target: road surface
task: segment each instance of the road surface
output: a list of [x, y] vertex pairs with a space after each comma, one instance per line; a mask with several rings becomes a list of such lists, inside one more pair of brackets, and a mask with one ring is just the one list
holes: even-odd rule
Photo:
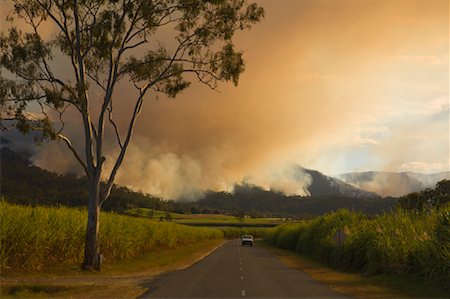
[[230, 240], [206, 258], [187, 269], [167, 274], [156, 279], [151, 283], [149, 291], [141, 297], [144, 298], [248, 298], [345, 298], [327, 287], [314, 280], [302, 271], [290, 268], [284, 264], [271, 252], [256, 245], [252, 247], [241, 247], [238, 240]]

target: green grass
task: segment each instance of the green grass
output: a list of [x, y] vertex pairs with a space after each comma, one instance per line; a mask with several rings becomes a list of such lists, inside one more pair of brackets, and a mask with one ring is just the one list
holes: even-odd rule
[[24, 284], [10, 287], [3, 287], [1, 292], [2, 298], [47, 298], [56, 296], [61, 294], [70, 295], [74, 294], [75, 292], [83, 290], [83, 287], [57, 286], [53, 285], [31, 284]]
[[[369, 218], [362, 214], [343, 210], [320, 217], [313, 220], [294, 225], [284, 225], [267, 230], [263, 239], [269, 244], [281, 248], [295, 251], [302, 254], [309, 255], [323, 262], [330, 264], [339, 269], [351, 271], [358, 271], [373, 275], [386, 274], [386, 275], [409, 274], [417, 275], [437, 285], [448, 288], [448, 281], [450, 281], [450, 206], [448, 205], [439, 210], [433, 210], [421, 213], [413, 212], [398, 211], [386, 214], [373, 218]], [[332, 238], [339, 229], [347, 233], [347, 239], [340, 246]]]
[[183, 224], [183, 223], [188, 224], [194, 223], [197, 224], [205, 223], [224, 224], [237, 224], [241, 223], [245, 225], [246, 224], [275, 224], [286, 223], [279, 218], [252, 218], [247, 216], [241, 219], [234, 216], [227, 215], [221, 214], [185, 214], [169, 212], [145, 208], [135, 208], [124, 211], [129, 215], [136, 216], [153, 219], [154, 220], [164, 220], [169, 214], [172, 221]]
[[[3, 273], [12, 272], [18, 269], [38, 270], [42, 268], [60, 265], [80, 264], [82, 262], [87, 214], [86, 210], [60, 207], [29, 207], [13, 205], [2, 201], [0, 205], [0, 265]], [[223, 234], [220, 230], [207, 228], [189, 227], [172, 223], [151, 221], [147, 219], [126, 216], [102, 212], [100, 218], [100, 243], [101, 251], [106, 261], [113, 261], [132, 258], [157, 248], [175, 248], [203, 240], [223, 238]]]
[[[145, 208], [133, 208], [125, 211], [125, 215], [126, 214], [133, 216], [136, 216], [158, 220], [162, 217], [164, 218], [167, 216], [167, 212], [160, 210], [151, 209]], [[179, 219], [184, 217], [184, 214], [169, 212], [170, 216], [174, 219]]]

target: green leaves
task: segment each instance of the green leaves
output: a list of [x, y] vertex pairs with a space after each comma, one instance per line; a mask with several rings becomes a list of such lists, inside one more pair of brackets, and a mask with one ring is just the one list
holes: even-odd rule
[[38, 70], [41, 59], [52, 59], [50, 44], [44, 42], [38, 34], [32, 33], [23, 33], [14, 27], [9, 30], [8, 35], [1, 33], [0, 38], [0, 66], [3, 67], [11, 72], [32, 78], [42, 75]]
[[184, 80], [182, 76], [183, 70], [183, 68], [181, 64], [173, 64], [170, 69], [169, 73], [173, 75], [169, 76], [166, 80], [164, 80], [162, 91], [170, 97], [174, 98], [175, 96], [190, 85], [190, 82]]
[[[215, 88], [218, 81], [231, 81], [237, 86], [240, 74], [245, 70], [242, 52], [235, 50], [232, 39], [236, 31], [250, 28], [252, 24], [259, 22], [264, 15], [264, 10], [255, 3], [249, 4], [244, 0], [82, 0], [77, 3], [77, 12], [72, 1], [66, 0], [15, 0], [15, 10], [9, 17], [12, 22], [17, 18], [25, 19], [34, 33], [24, 33], [14, 28], [0, 35], [0, 66], [38, 90], [37, 95], [47, 97], [46, 102], [55, 104], [53, 108], [60, 109], [66, 96], [74, 97], [66, 93], [73, 86], [88, 86], [89, 81], [72, 84], [52, 72], [50, 62], [55, 53], [64, 54], [73, 65], [74, 71], [78, 72], [76, 52], [77, 36], [74, 14], [78, 14], [79, 24], [79, 45], [83, 65], [90, 77], [96, 79], [95, 85], [110, 82], [109, 90], [120, 80], [127, 77], [135, 84], [148, 87], [173, 97], [190, 85], [184, 78], [186, 73], [195, 73], [200, 82]], [[41, 22], [48, 22], [57, 29], [56, 34], [44, 40], [40, 28]], [[66, 94], [53, 86], [56, 78], [65, 85]], [[156, 35], [162, 36], [166, 40], [177, 42], [169, 47], [159, 41]], [[81, 102], [76, 97], [72, 99], [75, 104]]]
[[164, 71], [164, 68], [167, 68], [167, 62], [169, 59], [165, 48], [161, 47], [156, 50], [151, 50], [146, 53], [142, 58], [138, 58], [132, 55], [123, 66], [122, 71], [123, 72], [131, 76], [131, 79], [140, 82], [145, 81], [149, 82], [156, 80], [159, 75]]
[[63, 93], [62, 91], [48, 88], [44, 88], [45, 96], [45, 102], [50, 105], [52, 105], [56, 110], [61, 109], [64, 105], [64, 100]]
[[230, 80], [236, 85], [238, 84], [239, 76], [244, 70], [244, 62], [242, 56], [242, 52], [236, 52], [234, 49], [233, 44], [230, 43], [223, 47], [222, 51], [219, 54], [220, 60], [220, 77], [228, 81]]

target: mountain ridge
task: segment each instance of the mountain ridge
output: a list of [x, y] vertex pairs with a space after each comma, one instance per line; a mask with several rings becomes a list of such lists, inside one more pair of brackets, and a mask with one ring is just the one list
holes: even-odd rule
[[[381, 213], [395, 207], [396, 199], [392, 198], [376, 200], [350, 197], [341, 195], [317, 195], [313, 197], [287, 196], [279, 192], [264, 190], [260, 187], [245, 185], [237, 185], [233, 193], [206, 191], [203, 198], [195, 202], [167, 201], [120, 186], [114, 186], [110, 197], [101, 209], [121, 213], [131, 208], [139, 208], [139, 207], [183, 213], [218, 213], [236, 215], [243, 212], [249, 215], [262, 215], [274, 217], [309, 217], [306, 215], [318, 215], [345, 208], [372, 214]], [[0, 151], [2, 176], [0, 193], [4, 200], [17, 204], [37, 206], [44, 205], [50, 206], [59, 205], [82, 207], [87, 205], [87, 198], [86, 179], [69, 174], [62, 175], [42, 169], [31, 164], [25, 155], [19, 154], [4, 146]], [[324, 175], [323, 180], [329, 180]], [[311, 172], [317, 175], [322, 174]]]
[[354, 186], [343, 181], [338, 178], [326, 175], [319, 171], [318, 170], [308, 169], [298, 165], [296, 165], [297, 169], [311, 176], [312, 180], [311, 185], [307, 188], [311, 195], [311, 196], [334, 195], [339, 195], [352, 197], [359, 198], [376, 198], [380, 196], [375, 193], [370, 192]]
[[337, 177], [348, 184], [358, 188], [379, 194], [381, 196], [392, 196], [397, 197], [405, 195], [409, 193], [418, 192], [428, 188], [433, 188], [436, 184], [436, 183], [445, 179], [450, 179], [450, 171], [446, 171], [427, 174], [415, 172], [400, 172], [378, 171], [365, 171], [363, 172], [352, 172], [340, 174]]

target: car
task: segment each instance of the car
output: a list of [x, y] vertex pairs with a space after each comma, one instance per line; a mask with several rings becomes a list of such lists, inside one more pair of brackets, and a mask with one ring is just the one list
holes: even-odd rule
[[252, 247], [253, 245], [253, 236], [251, 235], [242, 235], [241, 240], [241, 241], [242, 246], [248, 245]]

